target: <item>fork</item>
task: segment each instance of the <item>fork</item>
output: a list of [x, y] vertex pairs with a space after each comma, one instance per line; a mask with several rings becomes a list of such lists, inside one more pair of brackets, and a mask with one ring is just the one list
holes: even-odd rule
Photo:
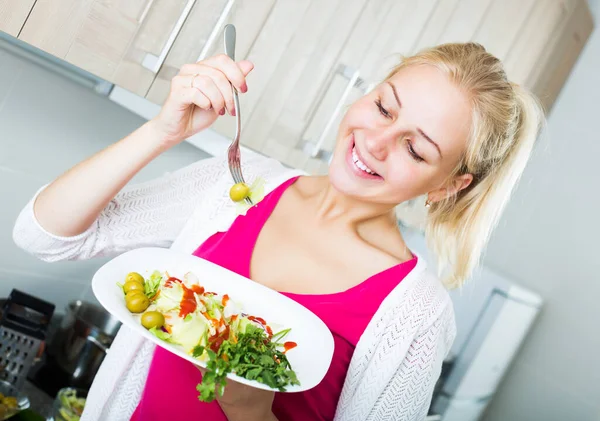
[[[232, 89], [234, 102], [234, 106], [236, 118], [236, 131], [234, 139], [228, 149], [228, 163], [229, 169], [235, 183], [242, 183], [246, 184], [241, 171], [241, 163], [240, 159], [241, 155], [239, 144], [241, 129], [241, 121], [239, 100], [238, 93], [235, 87], [232, 84]], [[235, 60], [236, 29], [234, 25], [229, 24], [224, 27], [224, 37], [225, 53], [233, 60]], [[249, 197], [245, 197], [246, 204], [253, 205], [252, 201]]]

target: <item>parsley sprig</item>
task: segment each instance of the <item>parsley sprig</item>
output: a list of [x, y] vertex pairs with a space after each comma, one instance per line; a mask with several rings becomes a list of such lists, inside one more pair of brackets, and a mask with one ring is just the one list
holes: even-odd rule
[[226, 340], [222, 342], [217, 352], [202, 346], [197, 346], [193, 351], [193, 356], [197, 358], [206, 352], [208, 357], [207, 370], [203, 377], [202, 381], [197, 387], [199, 394], [199, 401], [210, 402], [223, 395], [227, 375], [232, 372], [241, 377], [251, 380], [256, 380], [272, 388], [285, 391], [286, 386], [300, 384], [285, 354], [278, 349], [283, 345], [279, 341], [288, 333], [289, 329], [280, 332], [268, 338], [264, 330], [253, 325], [247, 325], [244, 333], [239, 334], [235, 340]]

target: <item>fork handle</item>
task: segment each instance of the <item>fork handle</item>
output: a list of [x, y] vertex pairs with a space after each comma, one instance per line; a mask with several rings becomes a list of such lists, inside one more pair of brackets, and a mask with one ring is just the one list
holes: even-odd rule
[[231, 24], [227, 24], [224, 29], [224, 38], [225, 52], [231, 59], [235, 61], [235, 57], [236, 35], [236, 31], [235, 26]]
[[[226, 54], [233, 60], [235, 61], [236, 30], [235, 26], [231, 24], [227, 24], [224, 29], [224, 45]], [[231, 83], [234, 103], [234, 107], [236, 118], [236, 137], [234, 142], [239, 142], [239, 138], [241, 133], [241, 123], [240, 106], [238, 93], [236, 88]]]

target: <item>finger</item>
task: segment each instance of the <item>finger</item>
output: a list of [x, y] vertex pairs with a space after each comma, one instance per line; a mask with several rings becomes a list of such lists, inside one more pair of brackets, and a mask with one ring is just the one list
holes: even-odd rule
[[205, 110], [212, 110], [213, 108], [211, 100], [202, 92], [195, 88], [188, 88], [184, 90], [184, 95], [187, 104], [191, 104], [195, 105], [199, 108]]
[[212, 104], [212, 108], [219, 112], [225, 108], [225, 100], [222, 93], [219, 89], [216, 84], [210, 76], [199, 74], [201, 75], [192, 76], [191, 86], [197, 90], [198, 90], [208, 98]]
[[243, 60], [237, 63], [237, 64], [240, 69], [244, 75], [245, 76], [247, 76], [254, 68], [254, 64], [251, 62], [247, 60]]
[[242, 93], [247, 92], [246, 75], [238, 65], [230, 58], [226, 55], [222, 54], [210, 58], [199, 63], [186, 65], [182, 67], [182, 72], [185, 71], [191, 73], [202, 73], [202, 66], [212, 67], [220, 71], [225, 75], [232, 85], [236, 87]]
[[224, 73], [217, 69], [209, 66], [203, 66], [202, 74], [209, 76], [218, 88], [224, 98], [225, 104], [231, 115], [235, 115], [234, 110], [234, 104], [232, 88], [230, 82]]

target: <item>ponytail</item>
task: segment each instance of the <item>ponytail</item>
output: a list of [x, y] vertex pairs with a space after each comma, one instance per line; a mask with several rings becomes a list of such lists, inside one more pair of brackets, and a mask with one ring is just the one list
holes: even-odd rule
[[447, 72], [452, 80], [470, 96], [473, 112], [472, 128], [466, 152], [453, 175], [472, 174], [473, 178], [471, 185], [454, 195], [431, 205], [425, 231], [428, 244], [438, 258], [438, 270], [443, 281], [450, 288], [460, 287], [469, 277], [477, 265], [491, 235], [527, 163], [544, 121], [543, 111], [538, 100], [521, 86], [508, 82], [500, 61], [490, 54], [480, 45], [473, 43], [461, 44], [445, 44], [422, 52], [408, 59], [401, 66], [412, 63], [434, 65]]

